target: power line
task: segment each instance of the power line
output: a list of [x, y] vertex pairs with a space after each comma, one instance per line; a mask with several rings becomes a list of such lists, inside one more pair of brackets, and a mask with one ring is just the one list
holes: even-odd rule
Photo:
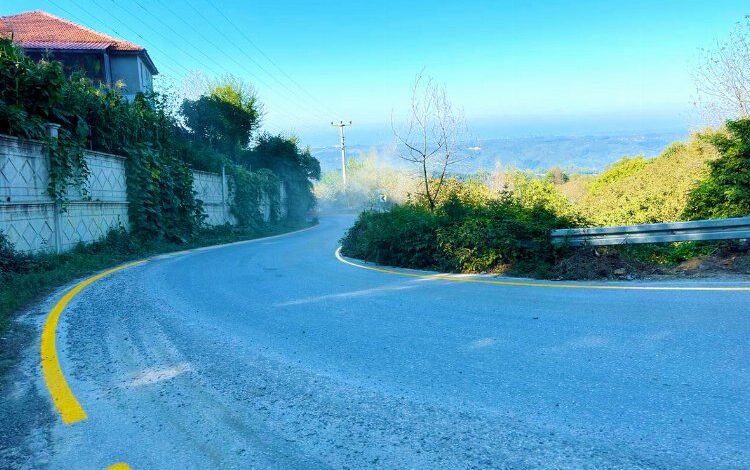
[[[229, 72], [225, 68], [214, 59], [206, 54], [199, 48], [193, 45], [186, 38], [175, 31], [167, 24], [159, 20], [160, 23], [169, 28], [179, 37], [180, 37], [185, 41], [196, 51], [218, 66], [218, 70], [210, 66], [207, 66], [208, 69], [218, 76]], [[159, 36], [172, 44], [175, 49], [181, 52], [190, 58], [199, 63], [202, 61], [179, 46], [176, 41], [158, 31], [150, 25], [149, 25], [144, 22], [139, 23], [144, 25]], [[126, 13], [137, 20], [141, 20], [138, 16], [123, 7], [113, 0], [111, 1]], [[299, 116], [292, 112], [284, 112], [283, 114], [288, 118], [292, 120], [299, 120]], [[153, 15], [138, 2], [136, 2], [150, 16], [158, 19], [157, 15]], [[119, 21], [121, 19], [114, 17]]]
[[[123, 35], [100, 19], [95, 15], [91, 13], [85, 8], [84, 8], [74, 0], [70, 0], [78, 9], [83, 11], [105, 27], [110, 29], [115, 32], [115, 34], [121, 37], [125, 37]], [[119, 23], [130, 31], [145, 43], [150, 43], [146, 38], [115, 17], [118, 22]], [[168, 53], [160, 48], [151, 43], [152, 49], [164, 54], [166, 57], [170, 57]], [[189, 73], [191, 71], [176, 61], [173, 61], [175, 65]], [[96, 0], [91, 0], [103, 11], [105, 11]], [[51, 3], [55, 3], [50, 0]]]
[[[176, 42], [165, 35], [159, 32], [146, 23], [142, 21], [139, 24], [147, 26], [150, 30], [154, 32], [160, 37], [168, 41], [173, 45], [174, 49], [181, 52], [198, 63], [202, 61], [196, 57], [189, 52], [179, 47]], [[110, 1], [123, 11], [134, 18], [140, 21], [140, 18], [124, 8], [113, 0]], [[123, 22], [110, 11], [110, 15], [123, 25]], [[217, 70], [210, 67], [206, 67], [208, 68], [218, 75], [222, 72], [217, 72]], [[96, 0], [92, 0], [97, 6]]]
[[[53, 0], [48, 0], [53, 6], [60, 10], [64, 12], [72, 19], [80, 23], [83, 23], [78, 16], [69, 11], [58, 4]], [[115, 33], [118, 37], [124, 37], [124, 35], [119, 32], [114, 28], [106, 24], [90, 13], [84, 9], [85, 12], [94, 18], [100, 23]], [[168, 65], [164, 68], [176, 74], [177, 76], [177, 71]], [[80, 9], [80, 5], [75, 4]], [[179, 64], [175, 62], [175, 65], [179, 66]], [[185, 70], [189, 72], [186, 68]]]
[[[151, 48], [163, 54], [165, 58], [170, 59], [170, 63], [183, 70], [188, 74], [193, 72], [184, 66], [178, 61], [171, 59], [172, 55], [155, 45], [139, 33], [115, 16], [113, 16], [116, 21], [130, 31], [145, 43], [150, 44]], [[109, 24], [106, 23], [97, 16], [87, 10], [74, 0], [71, 0], [72, 4], [92, 18], [106, 29], [110, 30], [119, 37], [123, 38], [126, 36]], [[291, 116], [285, 112], [281, 112], [274, 108], [273, 112], [288, 119], [292, 122], [297, 121], [297, 124], [290, 126], [291, 131], [296, 127], [300, 127], [312, 130], [312, 126], [308, 124], [301, 124], [299, 117]], [[79, 16], [74, 14], [69, 10], [63, 7], [53, 0], [48, 0], [53, 6], [67, 14], [72, 19], [80, 23], [84, 23]], [[164, 64], [164, 68], [178, 76], [180, 75], [172, 66]], [[103, 7], [94, 0], [94, 3], [101, 9]]]
[[[239, 62], [230, 55], [223, 53], [222, 55], [227, 58], [246, 71], [246, 72], [269, 90], [281, 98], [287, 101], [293, 106], [300, 106], [300, 103], [290, 100], [290, 98], [280, 93], [274, 88], [249, 69], [243, 64]], [[181, 38], [208, 59], [215, 63], [217, 62], [201, 50], [173, 28], [166, 23], [158, 19], [158, 15], [153, 15], [140, 1], [134, 1], [138, 6], [151, 17], [155, 18], [162, 24], [172, 31], [176, 35]], [[201, 36], [201, 40], [213, 46], [216, 53], [222, 53], [222, 47], [205, 37]], [[191, 29], [195, 28], [181, 17], [173, 12], [173, 16], [178, 19]], [[164, 8], [168, 8], [163, 2], [159, 2]], [[309, 110], [314, 114], [318, 111], [313, 109]], [[295, 120], [299, 120], [299, 116], [293, 116]], [[137, 18], [137, 16], [129, 12], [128, 13]], [[319, 113], [317, 117], [323, 117]], [[124, 9], [121, 5], [120, 8]], [[296, 114], [291, 112], [292, 115]]]
[[287, 73], [258, 46], [251, 38], [246, 35], [244, 31], [240, 28], [228, 17], [212, 2], [208, 1], [209, 4], [252, 46], [291, 82], [295, 84], [299, 89], [317, 103], [325, 108], [329, 112], [335, 115], [337, 113], [313, 95]]
[[[139, 38], [151, 48], [161, 53], [167, 58], [171, 58], [172, 54], [156, 46], [153, 42], [149, 40], [129, 26], [117, 16], [112, 13], [112, 18], [130, 31]], [[83, 7], [74, 0], [71, 0], [74, 5], [83, 11], [107, 28], [112, 30], [118, 36], [123, 37], [125, 36], [111, 26], [105, 23], [96, 16]], [[299, 117], [284, 111], [274, 110], [274, 112], [291, 121], [300, 121]], [[173, 59], [171, 59], [174, 64], [184, 70], [188, 75], [192, 71]], [[191, 54], [186, 52], [177, 46], [175, 49], [185, 54], [200, 63], [201, 61]], [[95, 0], [92, 0], [94, 4], [102, 10], [102, 5]], [[56, 5], [64, 11], [70, 15], [69, 11]], [[217, 69], [209, 68], [218, 75]], [[177, 72], [175, 75], [179, 75]]]
[[[261, 70], [277, 83], [285, 89], [296, 96], [299, 97], [298, 93], [290, 88], [273, 74], [268, 71], [242, 48], [238, 48], [238, 50]], [[233, 41], [188, 0], [185, 0], [185, 3], [220, 35], [229, 42]], [[325, 118], [322, 114], [321, 117]]]

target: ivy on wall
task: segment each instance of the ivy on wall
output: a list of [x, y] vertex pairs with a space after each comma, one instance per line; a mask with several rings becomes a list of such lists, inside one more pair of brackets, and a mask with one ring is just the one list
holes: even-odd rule
[[[188, 166], [178, 157], [177, 126], [175, 119], [168, 111], [166, 99], [158, 95], [140, 96], [130, 103], [117, 88], [98, 86], [78, 72], [67, 78], [60, 63], [43, 59], [37, 62], [27, 56], [7, 39], [0, 39], [0, 132], [26, 138], [43, 140], [50, 156], [50, 181], [48, 191], [55, 200], [65, 204], [71, 187], [76, 187], [85, 195], [85, 185], [90, 173], [83, 153], [86, 148], [128, 156], [126, 164], [131, 227], [137, 235], [153, 239], [186, 240], [203, 221], [203, 213], [192, 191], [192, 174]], [[58, 139], [48, 139], [45, 126], [48, 122], [60, 125]]]
[[48, 192], [53, 199], [64, 206], [68, 199], [68, 195], [71, 187], [78, 189], [83, 197], [87, 197], [87, 188], [85, 184], [89, 177], [90, 173], [84, 154], [84, 148], [77, 139], [73, 138], [67, 130], [62, 130], [56, 140], [45, 135], [44, 146], [50, 157], [49, 179]]
[[[270, 205], [270, 223], [278, 222], [281, 214], [280, 188], [283, 183], [290, 202], [289, 219], [295, 222], [303, 221], [307, 212], [314, 204], [310, 179], [319, 177], [320, 165], [307, 150], [301, 150], [294, 138], [262, 134], [251, 147], [252, 137], [260, 124], [263, 110], [252, 86], [232, 77], [225, 77], [211, 84], [206, 95], [194, 101], [186, 100], [179, 107], [168, 94], [138, 94], [133, 101], [128, 101], [118, 88], [94, 83], [79, 71], [68, 76], [59, 62], [45, 58], [35, 60], [27, 56], [8, 39], [0, 39], [0, 132], [24, 138], [43, 140], [51, 158], [49, 194], [57, 201], [65, 203], [71, 187], [77, 187], [85, 197], [85, 184], [90, 174], [84, 154], [86, 148], [125, 156], [131, 229], [139, 236], [150, 239], [186, 240], [203, 224], [205, 213], [192, 188], [193, 178], [190, 168], [216, 172], [223, 165], [227, 166], [233, 201], [230, 209], [240, 226], [258, 230], [264, 224], [262, 206]], [[48, 139], [45, 126], [48, 122], [60, 125], [58, 139]]]
[[124, 152], [127, 157], [126, 170], [129, 207], [129, 218], [134, 232], [143, 238], [154, 239], [166, 238], [175, 241], [186, 241], [200, 225], [205, 216], [201, 207], [196, 199], [192, 188], [193, 180], [192, 173], [188, 167], [168, 153], [149, 144], [140, 143], [126, 147]]
[[229, 165], [227, 169], [229, 188], [232, 199], [230, 210], [232, 214], [237, 220], [238, 225], [258, 230], [264, 223], [263, 216], [261, 208], [266, 197], [270, 206], [270, 223], [278, 222], [280, 217], [280, 178], [271, 171], [263, 170], [252, 172], [240, 165]]
[[[0, 39], [0, 133], [35, 139], [42, 140], [51, 157], [49, 195], [59, 202], [66, 202], [69, 186], [76, 186], [85, 193], [84, 184], [90, 174], [83, 155], [85, 140], [88, 133], [88, 127], [79, 123], [61, 106], [69, 99], [71, 90], [60, 63], [44, 60], [37, 62], [27, 56], [7, 39]], [[58, 138], [53, 140], [48, 138], [45, 125], [49, 122], [58, 122], [63, 126], [60, 130]]]

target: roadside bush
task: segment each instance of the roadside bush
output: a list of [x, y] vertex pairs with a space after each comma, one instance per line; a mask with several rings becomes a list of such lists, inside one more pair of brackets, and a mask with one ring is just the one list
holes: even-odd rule
[[445, 267], [455, 271], [468, 272], [505, 272], [509, 270], [540, 273], [544, 271], [553, 260], [557, 251], [551, 242], [550, 233], [552, 229], [572, 226], [572, 221], [555, 213], [552, 209], [541, 204], [525, 205], [510, 195], [506, 195], [482, 205], [467, 206], [457, 199], [451, 200], [442, 207], [441, 226], [438, 231], [438, 244]]
[[553, 207], [546, 207], [543, 200], [525, 199], [508, 194], [482, 196], [473, 185], [463, 185], [453, 181], [448, 185], [447, 198], [432, 212], [423, 204], [398, 205], [383, 213], [364, 211], [342, 240], [342, 251], [345, 255], [389, 265], [463, 272], [490, 272], [523, 271], [543, 275], [554, 261], [557, 251], [551, 244], [550, 231], [555, 228], [569, 227], [574, 224], [574, 219], [556, 213]]
[[585, 195], [578, 200], [577, 207], [583, 217], [594, 225], [624, 225], [675, 221], [684, 220], [684, 215], [692, 190], [708, 175], [710, 162], [719, 156], [712, 142], [716, 133], [706, 132], [701, 134], [695, 134], [685, 143], [675, 143], [670, 146], [658, 157], [648, 160], [641, 157], [620, 160], [602, 174], [591, 181]]
[[437, 217], [427, 209], [410, 205], [399, 205], [384, 213], [369, 211], [362, 212], [353, 226], [342, 240], [342, 252], [346, 255], [387, 265], [417, 268], [441, 268], [437, 243]]
[[28, 265], [28, 256], [16, 251], [13, 246], [3, 233], [0, 230], [0, 276], [7, 273], [20, 272]]
[[743, 119], [735, 121], [729, 121], [726, 126], [727, 134], [714, 134], [707, 138], [718, 150], [721, 157], [708, 163], [709, 171], [707, 177], [689, 193], [689, 202], [684, 212], [685, 217], [691, 219], [703, 219], [737, 217], [750, 215], [750, 119]]

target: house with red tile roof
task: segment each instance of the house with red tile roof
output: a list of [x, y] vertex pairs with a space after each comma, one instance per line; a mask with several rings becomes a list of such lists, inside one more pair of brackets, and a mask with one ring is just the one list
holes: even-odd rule
[[123, 87], [124, 94], [132, 99], [139, 92], [147, 92], [152, 90], [153, 78], [158, 71], [145, 48], [131, 42], [101, 33], [43, 11], [32, 11], [13, 15], [0, 17], [0, 36], [9, 38], [31, 56], [38, 59], [46, 57], [61, 61], [68, 74], [82, 69], [91, 80], [109, 85], [120, 83]]

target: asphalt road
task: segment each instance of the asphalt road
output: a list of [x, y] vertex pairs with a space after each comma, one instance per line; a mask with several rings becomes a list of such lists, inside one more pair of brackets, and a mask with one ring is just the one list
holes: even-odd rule
[[112, 275], [91, 285], [70, 303], [58, 326], [58, 345], [63, 371], [89, 419], [67, 427], [55, 413], [38, 369], [38, 343], [25, 368], [50, 419], [34, 418], [37, 429], [5, 451], [12, 467], [103, 468], [121, 460], [135, 469], [194, 468], [750, 468], [750, 292], [643, 291], [504, 286], [396, 276], [347, 266], [334, 257], [337, 242], [352, 218], [329, 217], [317, 228], [290, 236], [160, 259]]

